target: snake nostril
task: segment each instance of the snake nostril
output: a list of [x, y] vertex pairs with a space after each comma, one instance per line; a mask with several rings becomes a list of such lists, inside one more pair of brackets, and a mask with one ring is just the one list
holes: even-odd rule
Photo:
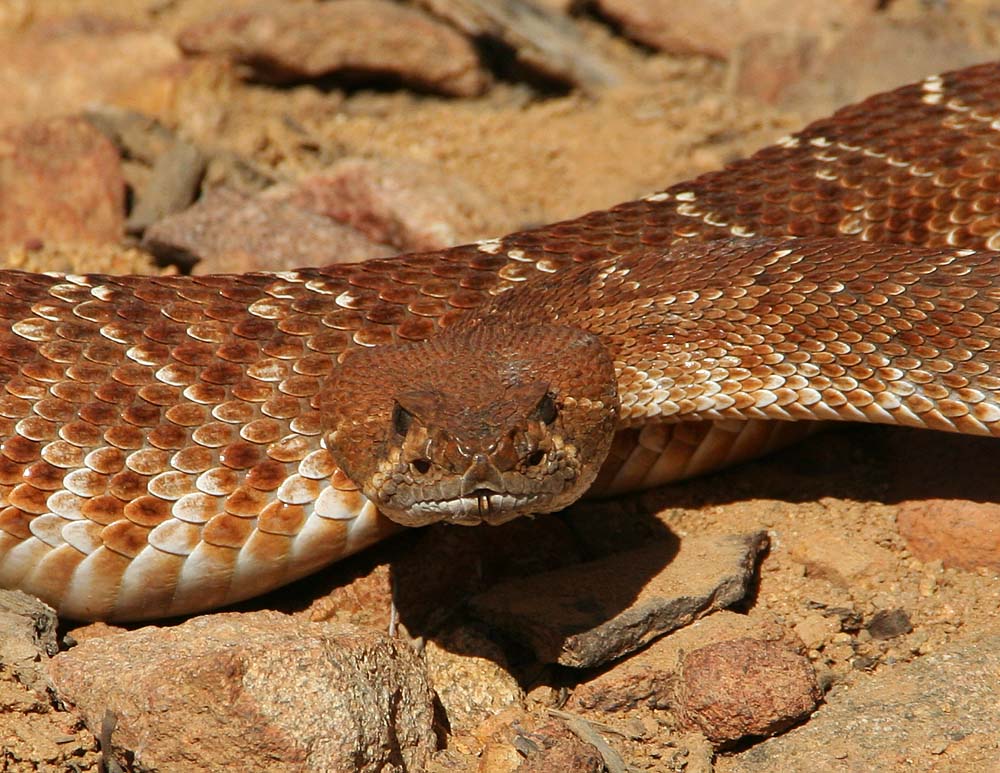
[[428, 459], [421, 458], [410, 461], [410, 465], [413, 470], [419, 474], [426, 474], [430, 469], [431, 463]]
[[527, 457], [526, 460], [527, 465], [532, 467], [537, 466], [545, 459], [545, 452], [542, 450], [536, 450]]

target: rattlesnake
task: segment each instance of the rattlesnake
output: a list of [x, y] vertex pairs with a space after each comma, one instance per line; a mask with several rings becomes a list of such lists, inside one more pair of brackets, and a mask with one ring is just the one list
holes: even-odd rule
[[59, 276], [0, 271], [0, 585], [35, 593], [67, 616], [82, 619], [141, 619], [203, 610], [260, 594], [364, 547], [398, 527], [436, 521], [498, 523], [522, 513], [556, 510], [580, 497], [654, 486], [758, 454], [829, 419], [860, 420], [1000, 436], [1000, 253], [1000, 188], [1000, 65], [988, 64], [929, 79], [846, 108], [744, 161], [645, 198], [554, 225], [436, 252], [273, 274], [189, 277]]

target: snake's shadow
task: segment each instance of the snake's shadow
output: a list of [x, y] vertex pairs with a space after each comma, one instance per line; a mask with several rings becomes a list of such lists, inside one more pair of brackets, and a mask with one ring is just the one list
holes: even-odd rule
[[[407, 533], [363, 554], [242, 607], [302, 610], [329, 592], [333, 608], [346, 598], [351, 609], [344, 617], [357, 620], [359, 608], [369, 605], [360, 617], [379, 627], [389, 618], [386, 572], [398, 620], [411, 636], [431, 640], [446, 650], [508, 662], [528, 685], [534, 656], [471, 613], [478, 597], [505, 589], [516, 590], [520, 578], [579, 567], [585, 574], [588, 562], [618, 553], [629, 557], [601, 595], [602, 603], [596, 606], [581, 593], [579, 626], [556, 632], [567, 637], [606, 622], [631, 605], [651, 578], [669, 564], [677, 552], [681, 540], [671, 528], [670, 508], [703, 508], [759, 498], [802, 504], [827, 497], [888, 504], [931, 498], [1000, 502], [1000, 477], [993, 473], [1000, 456], [1000, 443], [993, 439], [885, 427], [840, 425], [763, 459], [689, 481], [614, 500], [581, 502], [563, 514], [517, 520], [501, 527], [433, 527]], [[561, 642], [553, 641], [550, 648], [555, 652]]]
[[848, 424], [837, 424], [818, 434], [768, 457], [682, 484], [660, 488], [642, 496], [647, 508], [684, 505], [694, 507], [726, 504], [749, 499], [772, 499], [789, 503], [812, 502], [825, 497], [890, 504], [923, 499], [965, 499], [980, 502], [1000, 502], [1000, 477], [995, 473], [1000, 457], [1000, 442], [996, 439], [905, 428]]
[[[513, 523], [500, 529], [444, 529], [426, 531], [416, 552], [406, 554], [390, 564], [399, 616], [411, 634], [437, 639], [449, 614], [462, 609], [462, 602], [498, 584], [516, 589], [519, 577], [620, 552], [631, 557], [602, 598], [611, 600], [581, 616], [581, 627], [601, 624], [629, 606], [654, 574], [671, 562], [681, 541], [670, 525], [669, 508], [703, 508], [758, 498], [794, 503], [814, 502], [825, 497], [886, 504], [928, 499], [960, 499], [1000, 503], [1000, 477], [994, 473], [1000, 452], [998, 440], [916, 430], [862, 425], [837, 425], [794, 446], [760, 460], [694, 480], [607, 502], [581, 502], [563, 514]], [[415, 556], [426, 548], [431, 551], [425, 563]], [[488, 648], [472, 653], [489, 657]], [[460, 647], [468, 654], [467, 641]], [[580, 632], [567, 629], [566, 636]]]

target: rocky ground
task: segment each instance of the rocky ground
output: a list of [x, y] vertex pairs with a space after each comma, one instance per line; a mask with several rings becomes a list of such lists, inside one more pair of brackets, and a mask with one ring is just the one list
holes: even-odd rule
[[[0, 595], [0, 771], [154, 770], [717, 771], [1000, 770], [1000, 483], [995, 442], [873, 427], [842, 427], [758, 463], [618, 501], [579, 503], [566, 513], [493, 529], [416, 531], [242, 608], [159, 626], [74, 626], [21, 594]], [[991, 2], [674, 0], [386, 1], [10, 0], [0, 6], [0, 248], [7, 266], [48, 271], [199, 272], [276, 269], [446, 246], [602, 208], [726, 164], [846, 102], [926, 75], [998, 56], [1000, 23]]]

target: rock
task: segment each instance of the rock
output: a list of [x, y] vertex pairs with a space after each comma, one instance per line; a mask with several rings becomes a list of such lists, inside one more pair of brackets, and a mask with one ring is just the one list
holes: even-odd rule
[[124, 210], [124, 182], [118, 156], [112, 144], [97, 130], [82, 118], [55, 118], [8, 128], [0, 133], [0, 230], [0, 254], [11, 247], [68, 244], [103, 244], [119, 242], [123, 234]]
[[527, 0], [420, 0], [421, 4], [427, 7], [436, 15], [446, 19], [474, 39], [490, 38], [511, 49], [520, 65], [550, 80], [590, 90], [615, 85], [622, 79], [614, 66], [597, 52], [595, 47], [584, 38], [580, 31], [565, 15], [566, 9], [547, 8], [546, 4]]
[[83, 623], [69, 627], [64, 636], [64, 643], [66, 647], [71, 647], [88, 640], [112, 636], [127, 632], [126, 628], [101, 621], [89, 623]]
[[578, 0], [529, 0], [535, 5], [539, 7], [544, 8], [553, 13], [570, 14], [574, 7], [579, 5]]
[[202, 616], [172, 628], [147, 627], [112, 637], [88, 640], [52, 660], [49, 672], [61, 695], [78, 706], [91, 728], [99, 728], [107, 711], [118, 721], [112, 739], [115, 757], [121, 762], [130, 756], [136, 768], [174, 770], [308, 771], [313, 770], [396, 771], [423, 769], [434, 749], [433, 696], [422, 665], [408, 646], [378, 633], [350, 626], [309, 623], [272, 612]]
[[874, 614], [866, 629], [874, 640], [886, 640], [912, 632], [913, 627], [908, 614], [903, 609], [895, 609], [891, 610], [880, 610]]
[[150, 177], [138, 195], [128, 219], [127, 226], [130, 233], [140, 234], [153, 223], [186, 208], [195, 200], [206, 166], [206, 159], [199, 149], [186, 141], [177, 139], [157, 157], [153, 165]]
[[58, 651], [56, 636], [56, 616], [53, 609], [34, 597], [19, 591], [0, 589], [0, 668], [12, 674], [22, 685], [36, 692], [43, 693], [48, 689], [49, 684], [43, 663]]
[[[929, 75], [959, 68], [993, 58], [996, 54], [995, 43], [982, 37], [981, 30], [989, 21], [968, 8], [962, 12], [956, 7], [952, 13], [950, 9], [924, 9], [910, 18], [895, 18], [891, 15], [880, 14], [859, 20], [801, 71], [797, 81], [789, 83], [781, 96], [783, 104], [791, 106], [807, 105], [810, 115], [826, 114], [836, 108], [901, 84], [918, 81]], [[915, 47], [919, 47], [920, 57], [912, 56]]]
[[275, 82], [303, 81], [336, 74], [377, 81], [390, 76], [412, 86], [445, 95], [465, 97], [481, 94], [490, 82], [471, 43], [461, 34], [417, 10], [382, 0], [340, 0], [334, 3], [290, 3], [268, 0], [193, 23], [181, 32], [177, 41], [186, 53], [220, 54], [249, 67], [255, 77]]
[[834, 524], [810, 524], [810, 530], [783, 536], [790, 557], [803, 566], [807, 577], [824, 580], [839, 588], [847, 588], [864, 578], [876, 575], [892, 566], [896, 559], [890, 550], [871, 543], [860, 542], [846, 534]]
[[338, 583], [329, 592], [312, 599], [305, 611], [305, 617], [314, 622], [330, 621], [358, 625], [388, 632], [392, 619], [393, 592], [390, 569], [387, 564], [381, 563], [345, 583]]
[[[269, 170], [231, 149], [216, 146], [210, 150], [190, 143], [155, 117], [132, 110], [112, 107], [104, 107], [85, 112], [86, 118], [114, 142], [122, 158], [127, 183], [138, 198], [129, 219], [129, 225], [135, 232], [159, 218], [188, 206], [194, 199], [199, 188], [231, 188], [247, 194], [257, 193], [275, 183], [280, 173]], [[152, 191], [156, 192], [151, 201], [146, 202]]]
[[494, 235], [488, 232], [489, 224], [510, 219], [487, 193], [456, 176], [445, 173], [439, 167], [408, 160], [346, 158], [318, 173], [309, 175], [293, 185], [273, 187], [265, 195], [350, 225], [375, 242], [389, 244], [402, 251], [436, 250]]
[[795, 624], [794, 629], [795, 633], [810, 650], [815, 650], [820, 648], [830, 641], [831, 637], [841, 631], [842, 627], [840, 621], [833, 616], [821, 614], [820, 612], [811, 612]]
[[175, 44], [163, 34], [92, 17], [75, 25], [72, 19], [29, 27], [0, 39], [0, 125], [70, 114], [102, 104], [131, 104], [137, 99], [146, 104], [153, 84], [181, 62], [181, 55]]
[[[600, 751], [591, 743], [580, 738], [580, 734], [570, 727], [568, 722], [558, 721], [534, 714], [509, 712], [498, 715], [492, 724], [494, 728], [479, 756], [481, 761], [478, 770], [484, 773], [550, 773], [554, 771], [572, 771], [576, 773], [599, 773], [608, 769]], [[587, 735], [585, 727], [582, 734]]]
[[682, 727], [699, 730], [712, 742], [721, 745], [749, 736], [766, 736], [778, 733], [805, 718], [815, 710], [822, 695], [813, 667], [807, 658], [793, 651], [782, 643], [742, 638], [711, 644], [689, 653], [682, 662], [676, 697], [676, 712]]
[[30, 21], [35, 10], [31, 0], [9, 0], [0, 6], [0, 33], [5, 34], [23, 29]]
[[603, 773], [606, 769], [605, 761], [597, 747], [582, 738], [570, 728], [557, 722], [551, 722], [539, 728], [529, 736], [522, 736], [529, 743], [523, 744], [525, 761], [517, 767], [518, 773], [551, 773], [551, 771], [574, 771], [574, 773]]
[[672, 544], [668, 540], [572, 566], [498, 584], [472, 599], [471, 609], [478, 618], [529, 646], [539, 660], [582, 668], [600, 665], [634, 650], [708, 612], [730, 606], [745, 597], [753, 577], [757, 558], [769, 543], [764, 531], [739, 536], [686, 538], [671, 557]]
[[598, 0], [597, 5], [600, 11], [618, 24], [627, 36], [654, 48], [676, 54], [701, 54], [728, 60], [743, 41], [762, 33], [793, 34], [814, 38], [867, 16], [873, 9], [873, 4], [867, 0], [833, 0], [829, 2], [810, 0], [790, 4], [781, 0], [704, 0], [696, 4], [684, 0]]
[[684, 653], [712, 643], [740, 638], [750, 638], [768, 641], [781, 639], [787, 635], [780, 626], [772, 621], [761, 622], [748, 616], [723, 610], [706, 616], [662, 638], [598, 675], [579, 685], [574, 691], [567, 705], [571, 710], [580, 709], [613, 712], [629, 711], [641, 707], [657, 710], [669, 709], [674, 701], [674, 684]]
[[176, 133], [154, 117], [131, 110], [111, 106], [92, 109], [84, 113], [85, 118], [113, 142], [122, 157], [138, 162], [150, 167], [179, 140]]
[[727, 83], [731, 92], [739, 96], [750, 97], [772, 104], [779, 102], [789, 90], [799, 83], [803, 72], [807, 70], [817, 56], [817, 42], [815, 38], [795, 31], [775, 31], [749, 35], [738, 44], [730, 56], [730, 66]]
[[6, 771], [98, 770], [99, 756], [95, 739], [78, 718], [55, 704], [52, 686], [46, 671], [47, 660], [57, 651], [55, 613], [51, 608], [34, 598], [18, 591], [0, 590], [0, 748], [2, 752], [0, 767]]
[[342, 262], [351, 262], [394, 254], [391, 248], [373, 243], [354, 229], [284, 203], [257, 196], [247, 196], [225, 188], [208, 192], [197, 204], [182, 212], [165, 218], [147, 228], [142, 245], [163, 261], [189, 266], [196, 263], [193, 274], [240, 273], [250, 271], [274, 271]]
[[471, 627], [459, 627], [446, 630], [427, 641], [424, 653], [430, 681], [445, 711], [450, 731], [455, 734], [470, 733], [481, 723], [493, 715], [510, 708], [523, 708], [524, 692], [510, 672], [503, 652], [496, 644]]
[[915, 557], [924, 562], [941, 560], [944, 566], [969, 570], [984, 567], [993, 571], [1000, 571], [1000, 503], [941, 499], [908, 500], [900, 505], [897, 520], [897, 527]]
[[1000, 704], [997, 700], [997, 675], [1000, 671], [1000, 634], [994, 632], [956, 642], [941, 650], [894, 669], [886, 669], [858, 678], [852, 685], [836, 688], [826, 696], [826, 702], [807, 723], [778, 738], [772, 738], [728, 759], [727, 773], [812, 773], [816, 771], [875, 771], [924, 770], [956, 771], [991, 770], [996, 768], [996, 735], [1000, 720]]

